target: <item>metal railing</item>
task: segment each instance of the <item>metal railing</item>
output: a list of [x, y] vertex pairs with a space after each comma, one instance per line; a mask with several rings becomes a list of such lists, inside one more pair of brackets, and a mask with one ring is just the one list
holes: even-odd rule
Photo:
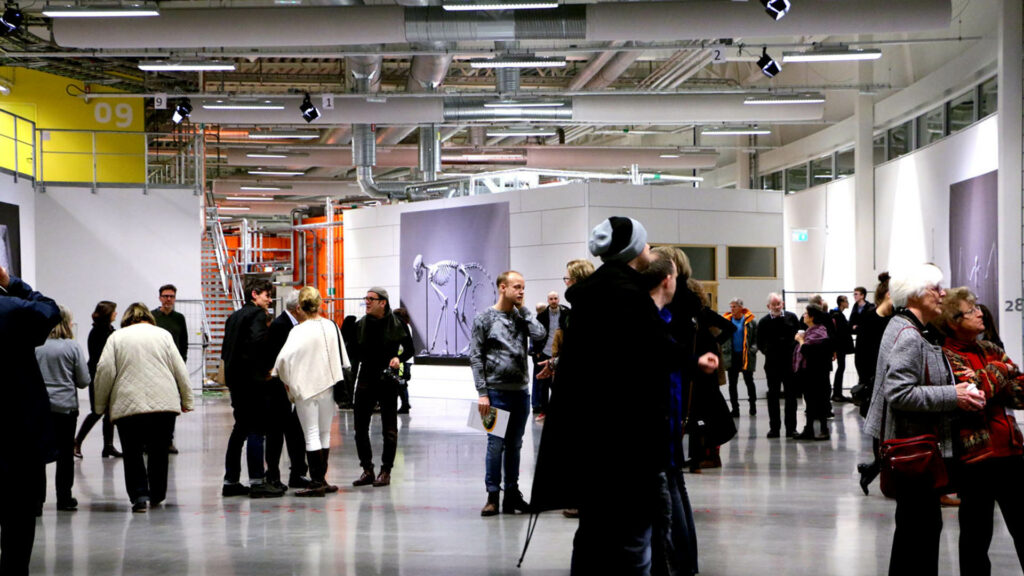
[[244, 298], [242, 276], [237, 263], [230, 255], [220, 221], [215, 217], [207, 221], [218, 266], [220, 281], [224, 291], [231, 299], [234, 308], [239, 309], [243, 304]]
[[0, 110], [0, 169], [11, 173], [16, 182], [20, 176], [35, 180], [36, 175], [35, 160], [36, 156], [35, 137], [36, 132], [35, 123], [22, 117]]

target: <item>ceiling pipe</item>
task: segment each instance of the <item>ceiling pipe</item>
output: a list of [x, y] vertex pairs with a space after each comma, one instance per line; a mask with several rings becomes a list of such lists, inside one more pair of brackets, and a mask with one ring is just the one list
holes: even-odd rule
[[441, 143], [439, 137], [440, 136], [436, 125], [431, 125], [419, 127], [419, 169], [424, 181], [431, 182], [437, 180], [437, 175], [441, 170]]
[[586, 84], [584, 89], [589, 90], [598, 90], [603, 89], [609, 86], [616, 80], [638, 59], [642, 52], [634, 51], [624, 51], [618, 53]]
[[845, 0], [801, 0], [800, 9], [775, 22], [746, 2], [724, 2], [717, 0], [693, 0], [685, 2], [613, 2], [582, 5], [574, 4], [543, 11], [506, 11], [502, 13], [447, 12], [439, 7], [370, 6], [345, 7], [166, 9], [159, 18], [138, 19], [129, 26], [106, 19], [55, 19], [52, 23], [53, 38], [61, 47], [93, 49], [247, 47], [256, 46], [275, 47], [347, 46], [365, 44], [393, 44], [446, 41], [504, 41], [546, 39], [602, 41], [629, 41], [640, 37], [652, 42], [684, 39], [856, 34], [906, 32], [947, 28], [952, 15], [951, 0]]
[[[407, 92], [433, 92], [442, 84], [448, 72], [452, 59], [451, 53], [446, 55], [423, 56], [419, 55], [412, 57], [406, 88]], [[380, 131], [377, 138], [378, 144], [387, 146], [396, 145], [416, 130], [416, 126], [389, 126]], [[446, 50], [450, 47], [445, 43], [431, 43], [417, 48], [432, 50]], [[419, 0], [402, 0], [406, 1], [421, 1]]]

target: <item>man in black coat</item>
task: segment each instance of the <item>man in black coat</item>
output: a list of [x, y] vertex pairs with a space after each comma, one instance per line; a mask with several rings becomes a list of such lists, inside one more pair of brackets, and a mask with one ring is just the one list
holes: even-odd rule
[[0, 418], [0, 437], [5, 439], [0, 450], [0, 569], [2, 575], [20, 576], [28, 574], [36, 526], [36, 517], [42, 505], [41, 497], [45, 480], [45, 462], [54, 460], [55, 444], [51, 425], [49, 399], [35, 355], [35, 348], [43, 344], [60, 319], [59, 309], [54, 301], [33, 290], [30, 286], [0, 266], [0, 348], [3, 352], [4, 367], [3, 386], [5, 411]]
[[[543, 364], [552, 357], [552, 348], [556, 331], [560, 329], [564, 330], [569, 316], [569, 308], [560, 304], [558, 293], [553, 291], [547, 294], [548, 307], [537, 315], [537, 320], [546, 330], [545, 338], [531, 342], [531, 354], [534, 366], [533, 387], [531, 396], [534, 415], [538, 422], [544, 422], [550, 393], [551, 378], [541, 378], [537, 376], [547, 364]], [[556, 325], [552, 326], [552, 316], [555, 320]]]
[[[246, 292], [247, 301], [243, 307], [232, 314], [226, 322], [222, 353], [226, 383], [230, 393], [235, 423], [230, 436], [225, 457], [225, 476], [222, 496], [248, 495], [252, 498], [281, 497], [285, 491], [265, 481], [264, 450], [270, 387], [270, 371], [276, 358], [268, 353], [268, 310], [271, 300], [272, 284], [267, 279], [256, 278], [247, 281]], [[242, 444], [245, 444], [250, 485], [248, 489], [240, 484]]]
[[854, 297], [855, 301], [851, 309], [849, 323], [852, 334], [857, 335], [859, 326], [862, 318], [875, 309], [875, 304], [866, 301], [866, 287], [859, 286], [854, 289]]
[[794, 337], [798, 331], [806, 328], [796, 315], [784, 309], [782, 297], [776, 293], [770, 293], [768, 300], [769, 314], [764, 316], [759, 320], [757, 330], [757, 348], [765, 357], [765, 370], [767, 382], [767, 399], [770, 425], [767, 438], [779, 438], [781, 425], [779, 403], [780, 395], [784, 395], [785, 429], [787, 436], [794, 436], [799, 433], [796, 421], [797, 405], [799, 396], [793, 370], [793, 352], [796, 344]]
[[852, 402], [852, 398], [842, 395], [846, 363], [846, 356], [854, 352], [854, 346], [851, 327], [844, 314], [845, 309], [850, 307], [846, 296], [840, 295], [837, 299], [837, 307], [828, 312], [834, 328], [835, 354], [837, 366], [833, 382], [832, 402]]
[[[580, 522], [574, 541], [572, 575], [627, 574], [643, 570], [645, 559], [649, 571], [651, 526], [658, 507], [658, 481], [668, 457], [668, 378], [679, 351], [670, 337], [666, 323], [660, 318], [641, 271], [647, 268], [651, 258], [644, 227], [634, 219], [613, 217], [599, 224], [590, 235], [589, 250], [605, 262], [594, 274], [569, 288], [565, 296], [572, 305], [572, 320], [566, 328], [556, 382], [540, 444], [531, 499], [534, 511], [578, 507]], [[614, 404], [615, 425], [601, 420]]]
[[[281, 489], [285, 488], [280, 476], [280, 457], [286, 444], [291, 465], [287, 488], [308, 488], [310, 480], [304, 477], [308, 470], [306, 462], [305, 440], [302, 428], [284, 385], [277, 377], [271, 379], [269, 394], [269, 418], [266, 447], [267, 482]], [[292, 291], [284, 299], [283, 303], [285, 310], [273, 320], [268, 329], [268, 356], [275, 359], [285, 344], [292, 328], [305, 318], [298, 307], [298, 291]]]

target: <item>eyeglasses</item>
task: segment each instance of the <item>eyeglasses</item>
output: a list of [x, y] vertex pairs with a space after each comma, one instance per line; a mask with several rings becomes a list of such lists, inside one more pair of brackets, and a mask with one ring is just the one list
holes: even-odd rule
[[966, 316], [971, 316], [982, 313], [981, 308], [974, 306], [966, 312], [962, 311], [955, 314], [953, 318], [958, 318]]
[[162, 294], [161, 293], [160, 298], [174, 298], [177, 296], [174, 294]]
[[364, 297], [364, 301], [367, 302], [379, 301], [383, 301], [386, 299], [382, 298], [377, 298], [366, 296], [368, 297]]
[[567, 276], [562, 278], [563, 282], [567, 284], [571, 281], [571, 278]]

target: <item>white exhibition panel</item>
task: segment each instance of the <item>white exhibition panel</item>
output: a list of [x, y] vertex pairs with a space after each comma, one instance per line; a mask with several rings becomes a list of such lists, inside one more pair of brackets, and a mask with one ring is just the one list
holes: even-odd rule
[[[20, 177], [16, 182], [13, 175], [0, 175], [0, 202], [19, 206], [19, 218], [21, 257], [21, 277], [33, 287], [38, 289], [37, 282], [36, 209], [36, 195], [31, 181]], [[45, 230], [48, 226], [44, 225], [41, 229]]]
[[158, 290], [161, 285], [171, 282], [177, 286], [179, 300], [201, 299], [200, 272], [201, 268], [202, 198], [189, 189], [150, 189], [148, 194], [139, 189], [101, 189], [49, 187], [46, 192], [36, 195], [36, 215], [41, 225], [37, 228], [38, 288], [70, 309], [75, 317], [77, 338], [84, 346], [91, 324], [91, 313], [100, 299], [117, 302], [119, 317], [130, 303], [142, 302], [152, 309], [159, 305]]

